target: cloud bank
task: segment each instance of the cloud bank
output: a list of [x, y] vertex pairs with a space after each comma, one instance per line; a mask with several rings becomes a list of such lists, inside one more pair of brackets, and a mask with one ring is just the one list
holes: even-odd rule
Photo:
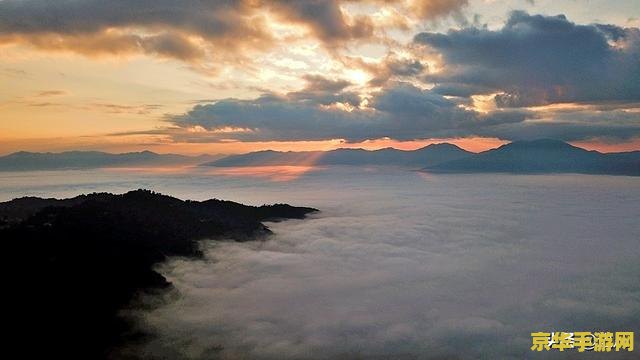
[[[107, 2], [98, 0], [47, 1], [43, 0], [7, 0], [0, 2], [0, 43], [25, 43], [43, 50], [63, 50], [89, 55], [139, 53], [169, 57], [185, 61], [201, 60], [205, 56], [228, 58], [247, 52], [269, 48], [282, 40], [272, 26], [301, 25], [306, 32], [305, 36], [318, 40], [329, 47], [342, 46], [346, 41], [373, 38], [375, 25], [370, 15], [353, 15], [344, 10], [344, 6], [353, 3], [366, 3], [379, 4], [378, 0], [364, 1], [315, 0], [291, 1], [231, 0], [227, 1], [205, 0], [190, 0], [177, 2], [169, 0], [116, 0]], [[412, 1], [386, 1], [386, 5], [418, 10], [412, 16], [421, 19], [433, 19], [451, 14], [467, 4], [465, 0], [416, 0]]]
[[426, 138], [479, 136], [513, 140], [547, 137], [571, 141], [597, 138], [609, 141], [624, 141], [640, 136], [640, 30], [603, 24], [579, 25], [571, 22], [564, 16], [543, 16], [514, 11], [501, 29], [491, 30], [485, 27], [469, 27], [444, 33], [421, 33], [415, 36], [414, 44], [422, 46], [425, 59], [439, 58], [441, 63], [430, 66], [429, 62], [390, 54], [376, 65], [350, 58], [350, 66], [359, 66], [374, 75], [367, 84], [374, 89], [364, 93], [347, 81], [324, 79], [318, 75], [305, 77], [307, 84], [302, 90], [283, 94], [266, 93], [257, 99], [225, 99], [209, 104], [199, 105], [185, 114], [169, 118], [172, 124], [181, 128], [199, 127], [213, 132], [202, 136], [212, 142], [223, 137], [214, 131], [225, 128], [249, 130], [236, 133], [225, 133], [223, 138], [246, 141], [343, 139], [353, 141], [386, 137], [399, 140], [409, 140]]
[[460, 30], [452, 30], [445, 34], [424, 32], [415, 36], [414, 42], [426, 45], [444, 57], [444, 72], [426, 75], [426, 80], [437, 83], [442, 94], [458, 96], [471, 86], [489, 92], [502, 92], [496, 98], [496, 103], [503, 107], [515, 107], [544, 105], [563, 102], [640, 101], [640, 29], [601, 24], [579, 25], [571, 22], [563, 15], [554, 16], [530, 15], [521, 11], [514, 11], [501, 29], [495, 31], [484, 28], [468, 28]]
[[486, 114], [464, 109], [442, 95], [404, 83], [395, 84], [376, 93], [366, 100], [368, 104], [367, 108], [358, 107], [363, 100], [357, 94], [341, 89], [347, 83], [309, 78], [309, 84], [305, 89], [282, 96], [267, 94], [255, 100], [228, 99], [205, 105], [198, 105], [185, 115], [172, 117], [170, 121], [181, 128], [197, 126], [214, 131], [220, 129], [231, 128], [249, 130], [236, 133], [212, 134], [220, 138], [233, 138], [246, 141], [265, 140], [305, 140], [346, 139], [350, 141], [357, 141], [387, 137], [404, 140], [461, 134], [466, 135], [472, 133], [474, 128], [523, 121], [529, 113], [525, 111], [502, 111]]
[[[632, 189], [637, 185], [628, 179], [594, 177], [587, 182], [578, 182], [572, 177], [422, 177], [418, 174], [335, 169], [306, 176], [294, 183], [276, 184], [251, 191], [253, 201], [292, 200], [320, 207], [324, 212], [311, 219], [271, 225], [277, 236], [261, 243], [205, 243], [205, 261], [173, 260], [162, 269], [181, 293], [171, 303], [143, 316], [144, 326], [159, 336], [143, 347], [150, 356], [207, 359], [324, 359], [328, 358], [461, 359], [489, 358], [518, 359], [532, 356], [530, 332], [544, 330], [638, 329], [640, 302], [637, 297], [638, 250], [634, 236], [640, 229], [634, 216], [640, 199]], [[567, 353], [544, 353], [542, 359]]]

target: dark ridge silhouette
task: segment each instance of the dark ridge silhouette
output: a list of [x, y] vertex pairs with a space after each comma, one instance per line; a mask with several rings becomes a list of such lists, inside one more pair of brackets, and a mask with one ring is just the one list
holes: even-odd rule
[[219, 155], [211, 155], [189, 156], [173, 154], [159, 154], [149, 151], [135, 152], [116, 154], [94, 151], [72, 151], [57, 153], [39, 153], [22, 151], [0, 157], [0, 171], [24, 171], [70, 169], [85, 169], [109, 167], [139, 167], [162, 166], [196, 165], [219, 158]]
[[385, 165], [419, 167], [423, 167], [466, 157], [473, 154], [452, 144], [444, 143], [440, 144], [434, 144], [412, 151], [407, 151], [390, 148], [371, 151], [362, 149], [338, 149], [329, 151], [283, 152], [269, 150], [230, 156], [204, 164], [203, 166], [231, 167], [275, 165]]
[[589, 151], [558, 140], [542, 139], [531, 141], [516, 141], [502, 146], [498, 148], [479, 153], [465, 158], [441, 163], [426, 167], [424, 170], [431, 172], [464, 173], [491, 172], [518, 173], [571, 173], [594, 174], [625, 175], [640, 176], [640, 151], [617, 153], [601, 153], [597, 151]]
[[145, 190], [137, 190], [121, 195], [98, 193], [63, 200], [31, 198], [21, 198], [0, 204], [0, 236], [4, 250], [3, 264], [9, 284], [6, 294], [12, 314], [8, 327], [18, 340], [11, 346], [22, 347], [19, 352], [25, 357], [102, 358], [110, 358], [110, 350], [143, 334], [133, 333], [130, 321], [118, 314], [125, 308], [136, 305], [134, 299], [142, 292], [166, 291], [171, 286], [163, 276], [153, 270], [153, 266], [171, 256], [199, 257], [198, 240], [227, 238], [242, 241], [254, 239], [271, 233], [262, 220], [301, 219], [317, 209], [280, 204], [256, 207], [223, 200], [185, 201]]

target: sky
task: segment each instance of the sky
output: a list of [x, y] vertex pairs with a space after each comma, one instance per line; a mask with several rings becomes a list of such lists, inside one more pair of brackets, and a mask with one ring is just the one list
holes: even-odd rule
[[636, 0], [372, 0], [330, 1], [190, 0], [178, 2], [167, 0], [65, 0], [0, 0], [0, 155], [21, 150], [37, 151], [100, 150], [112, 152], [148, 150], [186, 154], [247, 152], [257, 150], [323, 150], [346, 147], [415, 149], [430, 143], [448, 141], [478, 152], [517, 139], [557, 138], [591, 149], [617, 151], [640, 150], [640, 6]]

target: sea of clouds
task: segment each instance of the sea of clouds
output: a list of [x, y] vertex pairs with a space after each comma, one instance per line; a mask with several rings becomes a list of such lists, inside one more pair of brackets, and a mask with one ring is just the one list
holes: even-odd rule
[[[307, 175], [292, 182], [244, 187], [246, 198], [291, 201], [321, 208], [322, 212], [305, 220], [268, 224], [276, 234], [265, 241], [243, 243], [206, 241], [201, 244], [207, 256], [204, 260], [174, 259], [158, 268], [177, 288], [167, 303], [155, 310], [138, 314], [141, 326], [155, 335], [138, 349], [151, 357], [211, 359], [455, 358], [548, 358], [554, 355], [564, 358], [581, 358], [575, 350], [570, 354], [530, 352], [532, 331], [640, 331], [639, 234], [640, 193], [637, 178], [566, 175], [539, 176], [475, 175], [434, 176], [413, 172], [370, 169], [341, 168]], [[603, 358], [627, 358], [634, 353], [604, 354]]]
[[[93, 191], [122, 192], [141, 187], [188, 199], [220, 198], [255, 204], [282, 202], [317, 207], [323, 211], [307, 219], [268, 224], [276, 234], [267, 240], [245, 243], [206, 241], [202, 243], [205, 260], [172, 259], [158, 268], [176, 286], [160, 308], [134, 314], [143, 330], [153, 335], [129, 350], [153, 358], [232, 359], [505, 359], [541, 358], [582, 359], [586, 355], [576, 352], [531, 353], [531, 331], [640, 331], [640, 246], [640, 178], [575, 175], [436, 175], [386, 168], [334, 167], [283, 177], [278, 169], [260, 176], [211, 173], [202, 169], [179, 173], [164, 173], [101, 171], [47, 172], [46, 181], [29, 173], [13, 173], [0, 176], [0, 198], [30, 195], [65, 197]], [[590, 359], [633, 358], [634, 353], [587, 354]]]

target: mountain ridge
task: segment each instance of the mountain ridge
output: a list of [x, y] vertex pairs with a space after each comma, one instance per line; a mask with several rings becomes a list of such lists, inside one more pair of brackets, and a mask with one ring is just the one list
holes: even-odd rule
[[497, 148], [478, 153], [468, 157], [425, 167], [425, 171], [443, 173], [571, 173], [596, 174], [625, 175], [640, 176], [640, 151], [609, 153], [602, 153], [595, 150], [587, 150], [559, 140], [547, 139], [539, 139], [527, 141], [515, 141]]
[[138, 152], [112, 153], [97, 151], [85, 151], [74, 150], [61, 152], [37, 152], [19, 151], [0, 157], [0, 171], [23, 171], [46, 170], [85, 169], [131, 166], [162, 166], [195, 165], [218, 158], [222, 155], [205, 155], [191, 156], [167, 153], [161, 154], [146, 150]]
[[415, 150], [402, 150], [389, 147], [373, 150], [358, 148], [342, 148], [326, 151], [286, 151], [264, 150], [227, 156], [209, 155], [190, 156], [175, 154], [159, 154], [148, 150], [118, 154], [96, 151], [34, 152], [21, 151], [0, 157], [0, 171], [55, 170], [124, 167], [183, 166], [223, 167], [340, 165], [395, 166], [417, 169], [437, 173], [571, 173], [625, 175], [640, 176], [640, 151], [603, 153], [595, 150], [587, 150], [559, 140], [549, 139], [515, 141], [478, 153], [470, 152], [450, 143], [431, 144]]
[[201, 166], [230, 167], [255, 166], [304, 165], [386, 165], [409, 166], [424, 166], [462, 158], [474, 154], [448, 142], [430, 145], [414, 150], [402, 150], [389, 147], [375, 150], [367, 150], [360, 148], [342, 148], [326, 151], [301, 151], [303, 152], [266, 150], [229, 156], [203, 164]]

